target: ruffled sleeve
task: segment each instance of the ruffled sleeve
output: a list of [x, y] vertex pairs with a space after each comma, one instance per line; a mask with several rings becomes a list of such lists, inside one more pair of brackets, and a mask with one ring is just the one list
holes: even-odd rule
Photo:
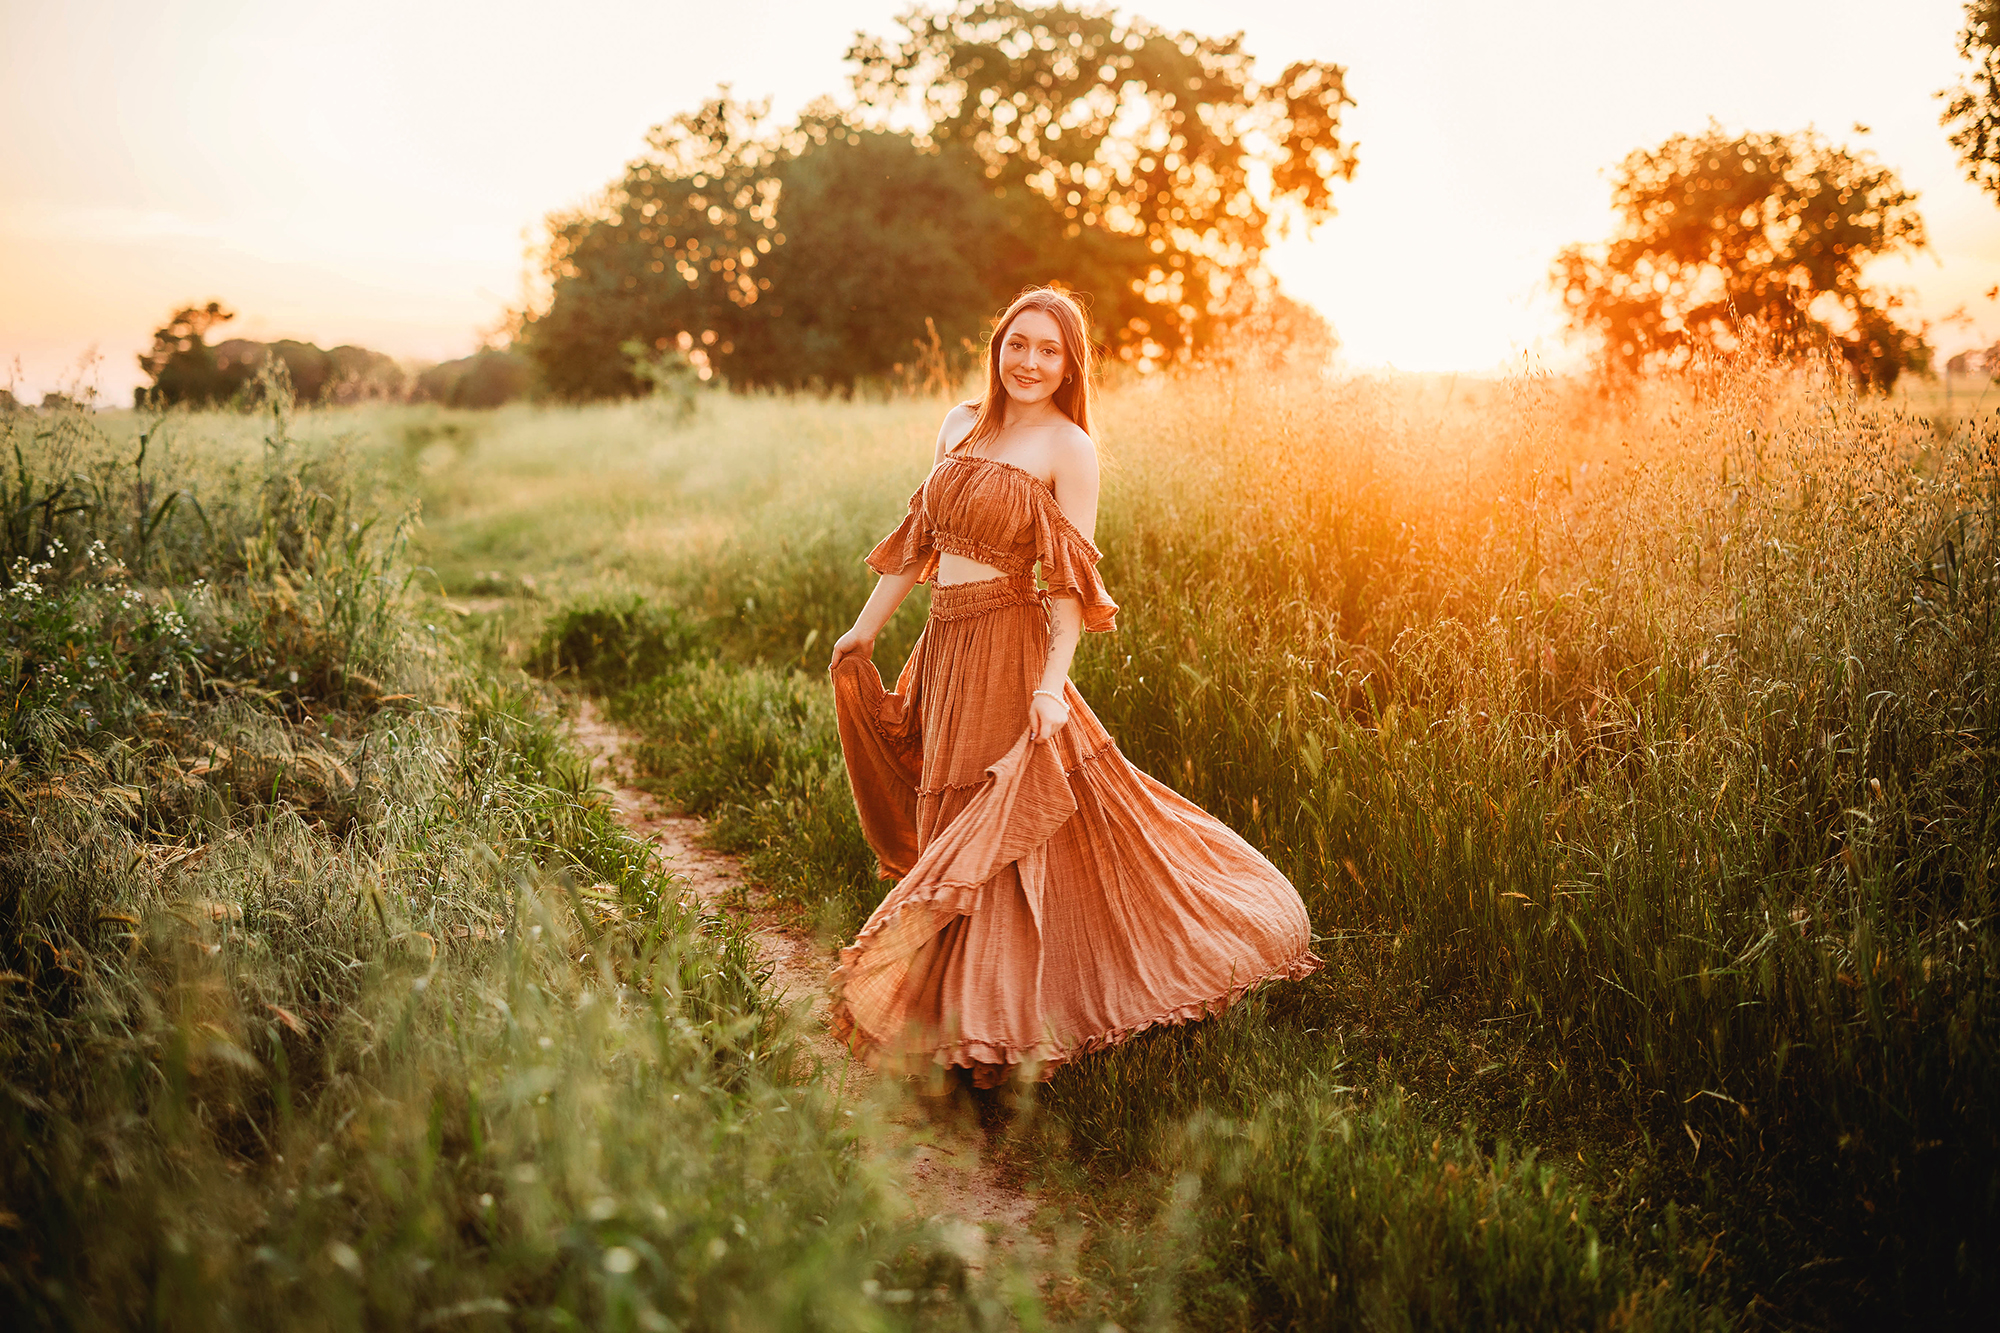
[[1047, 589], [1053, 593], [1069, 593], [1081, 601], [1085, 631], [1106, 632], [1114, 630], [1117, 607], [1095, 568], [1103, 556], [1099, 549], [1071, 523], [1052, 497], [1038, 497], [1036, 508], [1037, 557]]
[[912, 566], [918, 567], [918, 582], [930, 582], [936, 574], [938, 561], [933, 539], [933, 531], [924, 506], [924, 489], [921, 485], [910, 499], [908, 513], [896, 530], [882, 540], [866, 557], [866, 562], [877, 574], [894, 575], [906, 573]]

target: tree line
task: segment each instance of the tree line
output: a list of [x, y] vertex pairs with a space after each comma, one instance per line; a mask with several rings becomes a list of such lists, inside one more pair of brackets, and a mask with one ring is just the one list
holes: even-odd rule
[[[1304, 61], [1261, 83], [1239, 37], [1209, 38], [1073, 7], [979, 1], [910, 11], [889, 39], [860, 34], [850, 49], [852, 106], [817, 103], [791, 124], [724, 95], [653, 130], [644, 153], [590, 205], [552, 218], [542, 268], [550, 298], [521, 317], [519, 339], [549, 394], [581, 399], [642, 391], [647, 350], [745, 385], [803, 389], [948, 372], [974, 354], [988, 314], [1029, 283], [1057, 281], [1089, 295], [1095, 335], [1107, 354], [1145, 367], [1204, 353], [1252, 328], [1276, 330], [1322, 355], [1333, 341], [1325, 322], [1278, 291], [1261, 261], [1278, 231], [1331, 216], [1334, 190], [1357, 166], [1340, 121], [1351, 101], [1341, 66]], [[1926, 246], [1917, 200], [1890, 167], [1815, 130], [1728, 132], [1715, 123], [1630, 154], [1614, 172], [1615, 233], [1600, 244], [1565, 247], [1551, 268], [1570, 323], [1611, 378], [1678, 367], [1754, 340], [1782, 355], [1821, 351], [1839, 357], [1862, 385], [1886, 391], [1905, 373], [1930, 371], [1928, 328], [1907, 318], [1900, 295], [1864, 280], [1869, 261]], [[2000, 0], [1973, 0], [1959, 46], [1975, 68], [1944, 114], [1970, 177], [2000, 195]]]
[[[1358, 162], [1341, 120], [1351, 103], [1342, 66], [1304, 60], [1263, 81], [1239, 36], [1207, 37], [1063, 3], [965, 0], [909, 10], [893, 37], [856, 34], [850, 106], [819, 100], [790, 122], [723, 92], [650, 131], [644, 151], [589, 204], [551, 217], [540, 264], [548, 297], [517, 317], [513, 344], [407, 377], [387, 356], [352, 347], [205, 340], [229, 315], [216, 303], [178, 310], [143, 358], [153, 402], [215, 403], [251, 399], [278, 365], [302, 400], [335, 402], [403, 397], [478, 407], [533, 393], [568, 400], [637, 395], [682, 373], [745, 387], [845, 390], [866, 382], [952, 384], [977, 354], [988, 317], [1024, 286], [1053, 281], [1084, 295], [1102, 351], [1144, 369], [1258, 339], [1322, 361], [1335, 343], [1325, 320], [1278, 289], [1263, 260], [1280, 233], [1325, 221]], [[1604, 242], [1565, 247], [1550, 270], [1570, 323], [1610, 378], [1681, 367], [1754, 339], [1781, 355], [1820, 350], [1841, 357], [1861, 384], [1881, 390], [1932, 365], [1928, 329], [1907, 319], [1899, 295], [1864, 280], [1869, 261], [1927, 244], [1915, 198], [1889, 166], [1817, 132], [1731, 132], [1715, 124], [1631, 153], [1613, 172], [1614, 231]], [[1969, 178], [2000, 199], [2000, 0], [1971, 0], [1958, 44], [1971, 68], [1942, 115]]]
[[410, 372], [387, 354], [348, 344], [327, 349], [294, 340], [262, 341], [229, 339], [210, 344], [207, 335], [236, 317], [219, 300], [178, 308], [154, 334], [151, 348], [138, 359], [151, 384], [135, 389], [135, 406], [248, 406], [281, 389], [298, 402], [323, 406], [375, 401], [434, 402], [453, 407], [491, 407], [528, 396], [534, 377], [533, 367], [519, 351], [487, 348], [473, 355]]

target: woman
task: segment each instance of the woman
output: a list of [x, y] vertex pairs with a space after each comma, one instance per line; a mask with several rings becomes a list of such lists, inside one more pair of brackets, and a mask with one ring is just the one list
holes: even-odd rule
[[[985, 396], [946, 415], [932, 468], [902, 524], [867, 557], [880, 581], [831, 658], [841, 740], [863, 828], [887, 877], [900, 880], [846, 950], [835, 973], [834, 1029], [871, 1062], [968, 1068], [981, 1088], [1020, 1073], [1046, 1078], [1060, 1064], [1159, 1024], [1204, 1018], [1266, 979], [1302, 977], [1318, 967], [1301, 898], [1275, 867], [1223, 824], [1127, 763], [1066, 676], [1083, 630], [1111, 631], [1117, 608], [1096, 573], [1097, 460], [1090, 432], [1091, 350], [1081, 309], [1061, 290], [1029, 289], [1005, 311], [989, 347]], [[892, 694], [885, 692], [870, 657], [877, 633], [912, 589], [925, 580], [936, 584], [928, 623]]]

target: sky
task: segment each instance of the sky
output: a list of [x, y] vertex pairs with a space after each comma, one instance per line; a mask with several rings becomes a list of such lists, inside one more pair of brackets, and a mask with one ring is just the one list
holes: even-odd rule
[[[697, 104], [719, 84], [788, 112], [848, 86], [843, 56], [857, 29], [889, 33], [907, 0], [734, 0], [734, 4], [361, 0], [326, 7], [209, 0], [0, 0], [0, 382], [27, 399], [72, 384], [127, 402], [152, 332], [176, 306], [217, 297], [240, 314], [224, 335], [362, 344], [409, 359], [466, 355], [525, 298], [530, 250], [548, 213], [589, 200], [639, 150], [648, 127]], [[1336, 190], [1337, 218], [1278, 244], [1270, 261], [1287, 288], [1329, 317], [1350, 366], [1481, 372], [1565, 358], [1547, 267], [1561, 246], [1609, 233], [1609, 171], [1628, 152], [1716, 120], [1731, 130], [1819, 129], [1836, 142], [1873, 152], [1917, 192], [1932, 244], [1921, 255], [1878, 263], [1871, 280], [1905, 292], [1945, 353], [2000, 341], [2000, 205], [1964, 181], [1939, 122], [1936, 92], [1957, 80], [1961, 0], [1684, 0], [1672, 6], [1581, 0], [1227, 0], [1149, 0], [1121, 11], [1201, 33], [1241, 31], [1267, 77], [1300, 58], [1346, 65], [1359, 172]]]

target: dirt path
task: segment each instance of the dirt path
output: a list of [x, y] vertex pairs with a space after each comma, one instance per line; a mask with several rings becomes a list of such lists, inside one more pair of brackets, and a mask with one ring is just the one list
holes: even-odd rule
[[772, 985], [792, 1006], [820, 1063], [822, 1078], [879, 1107], [885, 1131], [873, 1147], [901, 1163], [896, 1174], [910, 1210], [937, 1223], [971, 1269], [983, 1269], [993, 1251], [1045, 1265], [1057, 1243], [1052, 1222], [1029, 1193], [1018, 1187], [965, 1098], [920, 1097], [909, 1082], [880, 1076], [851, 1058], [830, 1032], [827, 981], [835, 957], [807, 933], [787, 924], [765, 891], [750, 880], [736, 857], [703, 847], [704, 820], [668, 812], [656, 798], [630, 785], [633, 737], [604, 717], [593, 699], [584, 698], [572, 734], [579, 749], [596, 760], [598, 785], [609, 793], [619, 822], [653, 845], [665, 868], [681, 876], [708, 910], [740, 919], [749, 929], [760, 960], [772, 967]]

